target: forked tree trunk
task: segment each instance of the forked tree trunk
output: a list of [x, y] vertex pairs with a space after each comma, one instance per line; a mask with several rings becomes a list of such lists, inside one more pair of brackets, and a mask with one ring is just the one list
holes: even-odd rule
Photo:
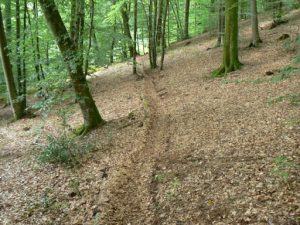
[[75, 44], [68, 33], [57, 8], [55, 4], [54, 0], [39, 0], [40, 4], [41, 4], [44, 15], [49, 27], [53, 34], [56, 40], [69, 74], [76, 93], [76, 97], [80, 106], [83, 116], [84, 120], [84, 124], [83, 128], [78, 134], [84, 134], [90, 130], [104, 124], [105, 123], [99, 113], [91, 94], [85, 77], [83, 71], [82, 64], [77, 56], [78, 52]]
[[24, 117], [24, 112], [22, 106], [18, 100], [18, 96], [16, 86], [14, 80], [11, 62], [10, 63], [9, 53], [8, 49], [6, 36], [5, 34], [3, 21], [1, 9], [1, 4], [0, 7], [0, 53], [2, 61], [2, 65], [4, 73], [4, 75], [6, 83], [7, 91], [12, 110], [14, 115], [15, 119], [20, 119], [23, 115]]

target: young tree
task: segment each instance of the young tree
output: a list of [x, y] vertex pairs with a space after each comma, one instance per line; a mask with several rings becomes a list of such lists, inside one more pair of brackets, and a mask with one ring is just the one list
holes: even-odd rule
[[130, 54], [130, 58], [132, 58], [134, 53], [134, 50], [132, 38], [130, 31], [129, 16], [129, 7], [127, 2], [124, 2], [124, 3], [121, 8], [121, 14], [123, 22], [124, 35], [128, 38], [128, 45]]
[[4, 75], [6, 83], [7, 91], [9, 99], [15, 119], [19, 119], [23, 117], [25, 113], [24, 114], [24, 109], [20, 103], [17, 92], [16, 86], [14, 80], [11, 62], [10, 61], [9, 53], [8, 49], [6, 36], [4, 28], [3, 19], [1, 9], [1, 4], [0, 6], [0, 54], [2, 61], [2, 66], [4, 71]]
[[84, 125], [78, 134], [85, 134], [90, 130], [102, 125], [106, 122], [102, 118], [96, 106], [91, 94], [85, 77], [83, 71], [82, 64], [77, 56], [78, 56], [78, 50], [75, 44], [68, 33], [58, 10], [54, 0], [39, 0], [39, 2], [42, 7], [43, 12], [48, 25], [54, 36], [57, 42], [59, 48], [62, 55], [75, 90], [76, 96], [82, 112], [84, 120]]
[[257, 6], [257, 0], [251, 0], [251, 14], [252, 32], [252, 40], [249, 46], [252, 47], [256, 47], [263, 41], [260, 38], [258, 24]]
[[190, 7], [190, 0], [185, 0], [185, 13], [184, 26], [184, 30], [183, 39], [188, 39], [189, 37], [189, 23]]
[[165, 53], [166, 43], [166, 28], [167, 18], [169, 10], [169, 0], [164, 0], [165, 4], [165, 6], [163, 16], [163, 20], [162, 35], [161, 52], [161, 59], [160, 70], [163, 70], [164, 64]]
[[225, 33], [224, 40], [223, 59], [223, 63], [220, 68], [214, 71], [212, 75], [216, 77], [221, 76], [229, 72], [234, 71], [240, 68], [242, 64], [240, 63], [238, 55], [238, 5], [238, 0], [225, 0]]
[[134, 44], [133, 61], [133, 74], [137, 74], [137, 60], [136, 62], [137, 54], [137, 35], [138, 17], [137, 19], [138, 15], [138, 1], [136, 0], [134, 0]]
[[225, 24], [224, 5], [223, 0], [219, 0], [218, 13], [218, 30], [217, 47], [218, 47], [222, 45], [224, 40], [224, 28]]

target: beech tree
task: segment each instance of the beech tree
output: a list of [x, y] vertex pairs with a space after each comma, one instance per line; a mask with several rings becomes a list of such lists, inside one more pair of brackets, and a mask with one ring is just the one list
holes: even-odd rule
[[63, 57], [65, 63], [74, 88], [77, 100], [80, 106], [82, 114], [83, 114], [84, 122], [83, 128], [79, 130], [78, 134], [85, 134], [90, 130], [99, 126], [103, 125], [105, 122], [101, 116], [96, 106], [89, 89], [83, 70], [82, 65], [81, 58], [77, 57], [78, 55], [78, 49], [67, 31], [54, 0], [39, 0], [39, 2], [42, 7], [43, 12], [48, 25], [54, 36], [57, 42], [57, 44]]
[[258, 20], [257, 9], [257, 0], [251, 0], [251, 15], [252, 33], [252, 40], [249, 46], [252, 47], [257, 47], [262, 41], [259, 34]]
[[238, 0], [225, 0], [225, 34], [224, 38], [223, 59], [223, 63], [220, 67], [220, 68], [216, 70], [211, 74], [216, 77], [221, 76], [229, 72], [234, 71], [240, 68], [242, 64], [240, 63], [238, 53], [238, 9], [239, 3], [238, 5]]
[[9, 55], [9, 53], [6, 36], [4, 28], [4, 26], [2, 14], [1, 5], [0, 6], [0, 53], [4, 74], [9, 100], [15, 119], [19, 119], [23, 117], [25, 113], [25, 112], [18, 95], [16, 85], [14, 80], [12, 67]]

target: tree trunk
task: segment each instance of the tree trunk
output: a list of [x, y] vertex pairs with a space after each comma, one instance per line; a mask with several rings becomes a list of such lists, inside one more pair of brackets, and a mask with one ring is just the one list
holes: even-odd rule
[[86, 77], [88, 75], [89, 61], [90, 50], [92, 46], [92, 41], [94, 33], [94, 12], [95, 10], [94, 3], [95, 5], [94, 0], [90, 0], [90, 23], [89, 34], [88, 47], [86, 55], [85, 63], [84, 68], [84, 73]]
[[5, 3], [5, 8], [4, 15], [5, 23], [6, 33], [7, 41], [9, 44], [10, 40], [12, 31], [11, 10], [11, 0], [6, 0]]
[[224, 38], [225, 19], [225, 17], [224, 13], [225, 13], [223, 0], [219, 0], [219, 10], [218, 15], [219, 13], [218, 18], [219, 16], [218, 21], [218, 32], [217, 47], [221, 46], [223, 44]]
[[138, 1], [136, 0], [134, 0], [134, 44], [133, 61], [133, 74], [137, 75], [137, 60], [136, 62], [137, 54], [137, 33], [138, 17], [137, 19], [138, 15]]
[[163, 20], [162, 35], [162, 40], [161, 47], [162, 51], [161, 56], [161, 61], [160, 70], [163, 70], [164, 64], [165, 53], [166, 43], [166, 26], [167, 18], [169, 10], [169, 0], [165, 0], [166, 4], [165, 2], [165, 9], [163, 14], [164, 16]]
[[75, 44], [69, 35], [63, 22], [56, 5], [55, 4], [54, 0], [39, 0], [46, 20], [57, 42], [59, 48], [62, 55], [71, 79], [73, 86], [75, 90], [76, 96], [82, 112], [84, 120], [84, 124], [83, 129], [78, 133], [84, 134], [90, 130], [105, 123], [99, 113], [91, 94], [85, 77], [83, 71], [82, 64], [78, 58], [78, 50]]
[[9, 56], [9, 51], [8, 49], [6, 36], [5, 34], [3, 21], [1, 9], [1, 4], [0, 7], [0, 52], [3, 70], [6, 83], [7, 91], [12, 110], [14, 115], [15, 119], [20, 119], [23, 115], [24, 117], [24, 112], [22, 106], [19, 101], [16, 86], [14, 80], [12, 67]]
[[156, 38], [157, 46], [160, 46], [162, 35], [162, 30], [163, 10], [164, 0], [159, 0], [158, 8], [158, 12], [157, 27], [157, 33]]
[[234, 71], [240, 68], [242, 64], [240, 62], [238, 56], [238, 0], [226, 0], [225, 3], [225, 31], [224, 42], [223, 59], [223, 63], [221, 67], [213, 72], [212, 75], [216, 77], [221, 76], [229, 72]]
[[23, 74], [22, 68], [22, 64], [21, 45], [21, 24], [20, 1], [18, 0], [16, 0], [16, 61], [17, 75], [18, 91], [18, 95], [21, 107], [22, 107], [22, 111], [25, 111], [26, 107], [26, 79], [25, 74]]
[[125, 2], [121, 8], [121, 14], [123, 22], [124, 35], [128, 38], [128, 46], [130, 54], [130, 58], [134, 57], [133, 56], [134, 48], [133, 49], [132, 37], [130, 32], [129, 17], [129, 11], [127, 2], [126, 4]]
[[189, 16], [190, 12], [189, 14], [190, 10], [190, 0], [185, 0], [185, 17], [184, 30], [184, 34], [183, 39], [188, 39], [189, 37]]
[[251, 0], [251, 14], [252, 32], [252, 41], [249, 46], [252, 47], [256, 47], [263, 41], [260, 38], [258, 24], [257, 6], [257, 0]]

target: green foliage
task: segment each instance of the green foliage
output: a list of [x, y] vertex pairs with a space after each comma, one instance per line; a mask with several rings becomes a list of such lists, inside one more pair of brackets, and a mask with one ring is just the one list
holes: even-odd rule
[[273, 168], [272, 173], [280, 178], [286, 183], [288, 182], [290, 175], [293, 171], [298, 170], [300, 169], [299, 165], [295, 164], [296, 163], [290, 161], [287, 156], [279, 156], [275, 158], [273, 162], [274, 163], [274, 167]]
[[292, 117], [288, 119], [287, 124], [289, 127], [293, 127], [298, 126], [300, 125], [300, 117]]
[[278, 82], [288, 78], [294, 73], [292, 72], [298, 71], [299, 69], [294, 67], [290, 65], [283, 67], [276, 75], [271, 78], [271, 81], [274, 82]]
[[273, 104], [282, 102], [287, 101], [288, 101], [289, 106], [294, 107], [300, 106], [300, 93], [295, 93], [297, 94], [289, 94], [282, 96], [277, 97], [268, 101], [269, 104]]
[[47, 134], [46, 143], [39, 146], [40, 151], [41, 151], [38, 157], [38, 161], [44, 164], [47, 163], [53, 164], [57, 164], [61, 165], [65, 167], [72, 168], [80, 165], [80, 159], [84, 157], [87, 153], [91, 151], [92, 146], [88, 143], [83, 143], [75, 136], [70, 133], [70, 127], [67, 122], [67, 116], [68, 110], [61, 110], [59, 113], [61, 119], [61, 123], [62, 131], [57, 134]]
[[69, 185], [70, 189], [71, 188], [73, 194], [74, 192], [74, 195], [79, 196], [81, 196], [80, 187], [80, 181], [77, 179], [72, 179], [69, 183]]

